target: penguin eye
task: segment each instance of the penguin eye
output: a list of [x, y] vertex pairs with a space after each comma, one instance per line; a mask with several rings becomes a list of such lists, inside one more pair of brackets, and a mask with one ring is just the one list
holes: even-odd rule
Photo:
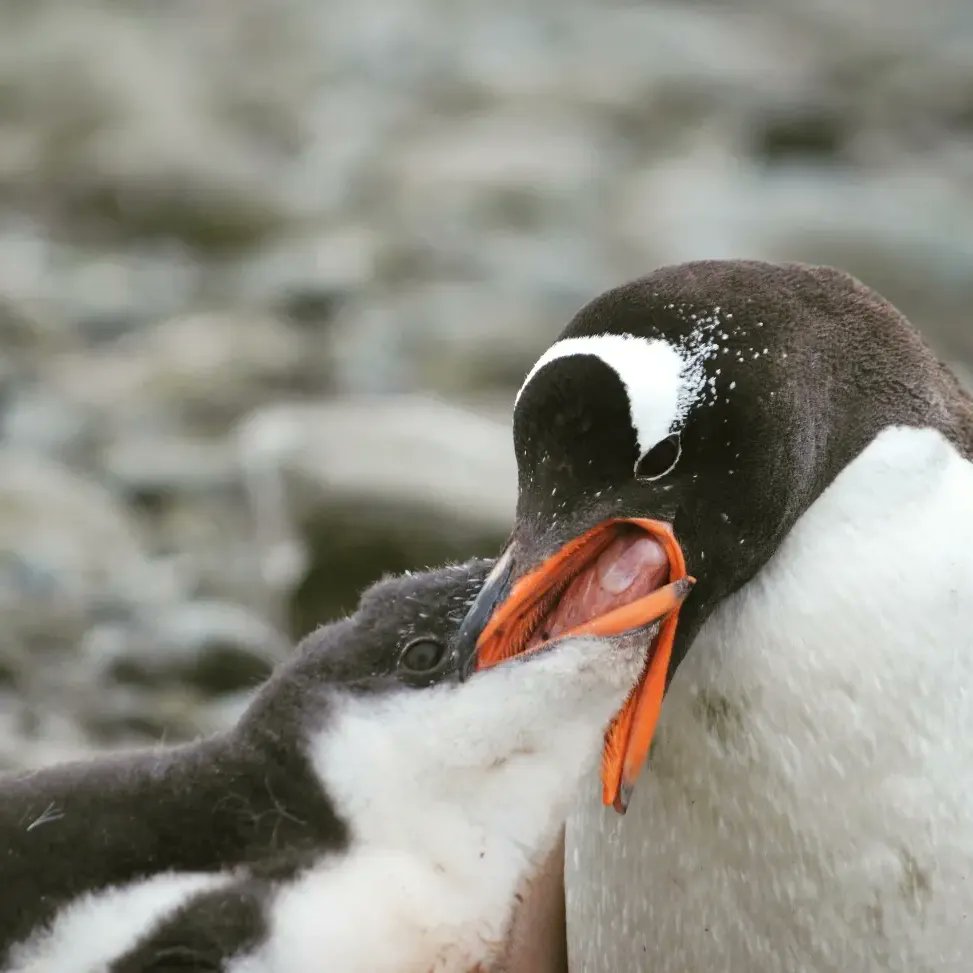
[[676, 465], [681, 455], [681, 437], [679, 433], [673, 433], [658, 443], [642, 456], [636, 464], [634, 472], [637, 479], [648, 481], [656, 480], [668, 474]]
[[446, 652], [444, 644], [429, 638], [421, 637], [408, 644], [402, 652], [399, 659], [399, 667], [406, 672], [416, 674], [424, 674], [434, 670], [442, 661]]

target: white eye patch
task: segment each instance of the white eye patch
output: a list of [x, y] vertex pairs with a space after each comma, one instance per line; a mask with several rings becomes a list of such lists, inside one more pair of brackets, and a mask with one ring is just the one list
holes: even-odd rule
[[540, 357], [528, 374], [517, 396], [518, 401], [524, 390], [539, 370], [557, 359], [580, 355], [596, 356], [616, 373], [627, 394], [632, 427], [636, 435], [640, 457], [672, 432], [678, 430], [699, 393], [701, 374], [695, 362], [686, 358], [678, 348], [661, 339], [648, 339], [625, 334], [620, 335], [607, 334], [563, 339], [555, 343]]

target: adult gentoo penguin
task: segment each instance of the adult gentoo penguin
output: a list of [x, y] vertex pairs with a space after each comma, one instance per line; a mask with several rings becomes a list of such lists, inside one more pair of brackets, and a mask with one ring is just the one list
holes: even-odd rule
[[[722, 971], [968, 971], [973, 954], [973, 404], [896, 308], [853, 278], [834, 269], [728, 260], [671, 266], [604, 294], [582, 309], [530, 371], [516, 401], [513, 430], [520, 476], [517, 521], [504, 554], [465, 622], [461, 641], [479, 640], [481, 654], [516, 650], [532, 636], [604, 611], [666, 578], [666, 552], [653, 539], [610, 524], [617, 517], [645, 518], [670, 528], [697, 584], [668, 643], [655, 642], [668, 676], [653, 686], [647, 677], [607, 740], [603, 795], [588, 787], [569, 819], [564, 860], [570, 968], [584, 973]], [[652, 759], [631, 791], [651, 739]], [[590, 541], [616, 533], [612, 548]]]
[[[578, 782], [595, 764], [604, 728], [640, 675], [646, 642], [627, 633], [632, 621], [562, 637], [506, 664], [473, 674], [474, 658], [456, 650], [453, 636], [487, 573], [487, 562], [387, 580], [366, 593], [355, 616], [320, 630], [268, 681], [235, 730], [196, 745], [77, 764], [0, 782], [0, 967], [7, 973], [140, 973], [185, 970], [237, 973], [417, 973], [485, 970], [503, 962], [521, 886], [556, 839]], [[681, 581], [644, 598], [636, 620], [651, 636], [686, 596], [691, 582]]]

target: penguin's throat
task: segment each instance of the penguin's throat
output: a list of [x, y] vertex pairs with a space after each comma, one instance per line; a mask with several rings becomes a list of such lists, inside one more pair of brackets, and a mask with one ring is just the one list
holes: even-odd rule
[[637, 528], [623, 525], [608, 546], [602, 551], [570, 581], [547, 615], [540, 622], [524, 648], [529, 650], [625, 605], [630, 604], [661, 587], [669, 578], [669, 559], [661, 543]]

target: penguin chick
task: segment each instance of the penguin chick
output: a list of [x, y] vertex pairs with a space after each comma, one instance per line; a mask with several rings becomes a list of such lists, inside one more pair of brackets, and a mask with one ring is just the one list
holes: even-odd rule
[[[605, 728], [639, 677], [653, 630], [608, 638], [565, 638], [488, 671], [475, 672], [454, 636], [492, 565], [481, 562], [383, 581], [365, 594], [355, 615], [313, 633], [262, 689], [238, 726], [229, 733], [191, 746], [53, 769], [0, 785], [0, 839], [11, 841], [2, 861], [4, 930], [16, 930], [4, 969], [12, 973], [126, 973], [177, 968], [241, 973], [466, 971], [500, 962], [519, 887], [556, 839], [576, 789], [598, 758]], [[31, 810], [54, 803], [60, 818], [28, 830]]]

